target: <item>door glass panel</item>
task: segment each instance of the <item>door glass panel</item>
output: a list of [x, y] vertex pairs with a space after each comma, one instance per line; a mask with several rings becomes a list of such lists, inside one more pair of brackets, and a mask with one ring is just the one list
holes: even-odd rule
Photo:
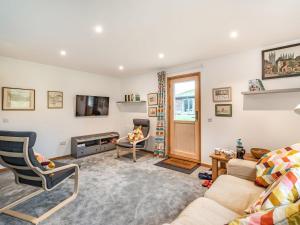
[[191, 81], [179, 82], [174, 84], [174, 100], [173, 98], [174, 104], [174, 120], [187, 121], [195, 121], [195, 81], [193, 80]]

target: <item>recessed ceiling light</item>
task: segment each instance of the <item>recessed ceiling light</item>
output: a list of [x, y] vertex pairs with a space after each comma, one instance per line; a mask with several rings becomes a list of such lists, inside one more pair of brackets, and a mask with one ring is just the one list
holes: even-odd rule
[[102, 26], [98, 25], [94, 27], [94, 31], [97, 33], [102, 33], [103, 29]]
[[61, 50], [60, 53], [61, 56], [65, 56], [67, 54], [65, 50]]
[[163, 59], [165, 57], [164, 53], [159, 53], [158, 56], [158, 58]]
[[229, 35], [231, 37], [229, 38], [236, 39], [239, 35], [240, 34], [236, 31], [231, 31]]
[[124, 66], [120, 65], [119, 68], [120, 71], [123, 71], [124, 70]]

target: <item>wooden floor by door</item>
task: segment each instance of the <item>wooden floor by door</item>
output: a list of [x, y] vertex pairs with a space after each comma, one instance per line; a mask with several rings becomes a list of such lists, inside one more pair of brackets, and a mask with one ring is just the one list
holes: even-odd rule
[[168, 151], [168, 156], [188, 160], [200, 163], [200, 120], [200, 73], [194, 73], [185, 75], [168, 78], [168, 142], [169, 146]]

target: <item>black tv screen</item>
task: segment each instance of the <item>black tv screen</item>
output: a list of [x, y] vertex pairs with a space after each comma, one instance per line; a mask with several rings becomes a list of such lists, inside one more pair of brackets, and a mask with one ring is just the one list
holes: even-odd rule
[[108, 115], [109, 111], [109, 97], [91, 96], [77, 95], [76, 98], [76, 116], [80, 117], [83, 116], [104, 116]]

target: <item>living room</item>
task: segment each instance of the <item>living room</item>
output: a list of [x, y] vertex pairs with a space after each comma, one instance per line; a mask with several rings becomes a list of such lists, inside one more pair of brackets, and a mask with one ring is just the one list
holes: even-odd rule
[[[267, 224], [300, 224], [300, 181], [294, 182], [289, 190], [279, 182], [291, 174], [299, 180], [297, 166], [300, 162], [299, 132], [300, 118], [300, 35], [299, 12], [300, 2], [295, 0], [283, 1], [275, 0], [243, 2], [235, 0], [226, 1], [139, 1], [135, 0], [111, 1], [92, 0], [87, 2], [72, 1], [49, 2], [4, 0], [0, 4], [0, 79], [1, 97], [0, 130], [0, 224], [39, 224], [170, 225]], [[269, 203], [268, 196], [275, 196], [281, 187], [287, 199]], [[56, 172], [69, 172], [55, 181]], [[70, 196], [73, 181], [70, 177], [75, 179], [74, 194]], [[30, 176], [19, 170], [31, 170], [34, 175]], [[263, 195], [263, 202], [258, 210], [257, 202]], [[272, 164], [272, 172], [261, 166]], [[8, 158], [17, 158], [24, 157], [20, 163]], [[23, 142], [22, 147], [12, 142]], [[30, 196], [35, 190], [40, 194]], [[261, 155], [256, 158], [255, 149]], [[269, 172], [273, 178], [266, 177]]]

